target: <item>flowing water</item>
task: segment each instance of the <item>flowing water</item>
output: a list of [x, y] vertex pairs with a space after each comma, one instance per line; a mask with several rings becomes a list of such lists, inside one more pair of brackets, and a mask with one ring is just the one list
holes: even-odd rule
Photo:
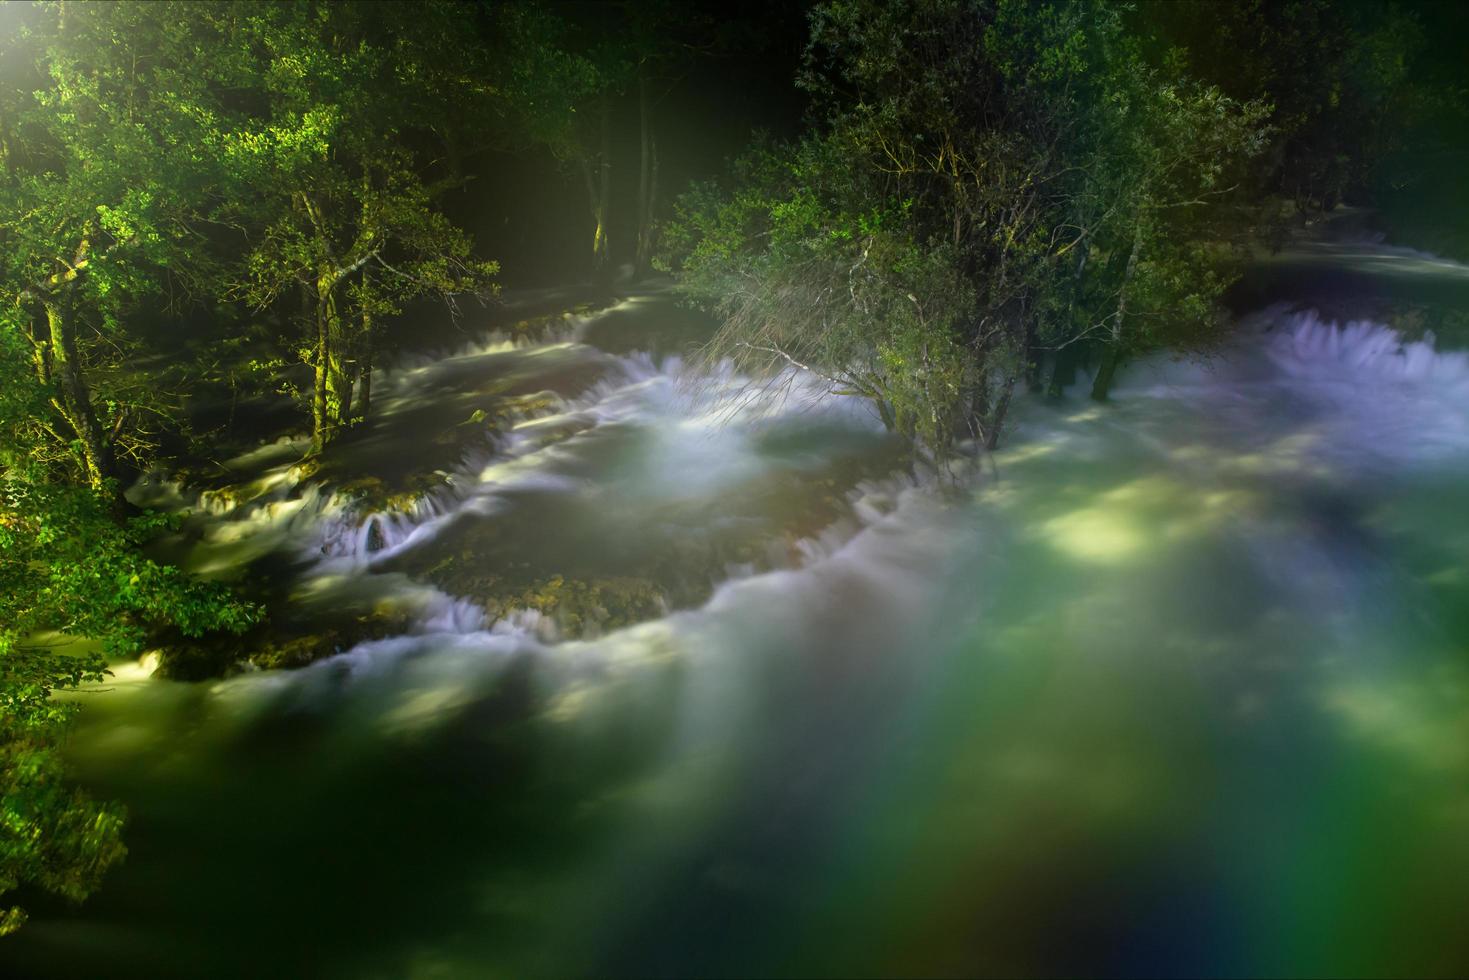
[[[1469, 860], [1469, 357], [1367, 320], [1342, 323], [1280, 304], [1245, 318], [1230, 349], [1205, 366], [1158, 360], [1132, 367], [1107, 408], [1073, 397], [1020, 404], [1007, 447], [975, 472], [924, 476], [864, 407], [791, 374], [772, 387], [636, 350], [698, 331], [664, 296], [646, 295], [528, 343], [491, 339], [450, 356], [401, 364], [381, 386], [381, 423], [346, 451], [359, 470], [437, 473], [430, 492], [377, 513], [295, 479], [291, 444], [235, 461], [246, 488], [193, 501], [164, 486], [146, 492], [195, 507], [197, 526], [174, 553], [196, 570], [227, 576], [251, 562], [289, 581], [297, 616], [329, 618], [389, 607], [405, 626], [308, 667], [192, 684], [147, 679], [143, 666], [121, 664], [107, 694], [89, 694], [71, 753], [87, 787], [130, 806], [129, 859], [82, 910], [44, 907], [0, 953], [20, 975], [384, 977], [841, 974], [1439, 974], [1469, 971], [1462, 905]], [[453, 590], [513, 573], [525, 579], [636, 580], [658, 597], [638, 615], [562, 617]], [[1462, 305], [1469, 269], [1377, 247], [1336, 252], [1331, 269], [1425, 286]], [[517, 406], [491, 431], [473, 411], [491, 403]]]

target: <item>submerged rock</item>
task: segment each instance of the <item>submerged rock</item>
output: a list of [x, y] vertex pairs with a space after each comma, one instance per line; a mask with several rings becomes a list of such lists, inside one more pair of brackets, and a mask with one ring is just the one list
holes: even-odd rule
[[160, 643], [156, 655], [154, 676], [177, 681], [196, 681], [228, 676], [252, 669], [280, 669], [301, 667], [345, 651], [362, 642], [399, 635], [411, 629], [411, 618], [402, 612], [384, 608], [341, 619], [313, 631], [296, 632], [268, 623], [240, 637], [213, 636], [201, 641], [173, 635]]
[[448, 480], [444, 471], [410, 473], [401, 481], [390, 482], [375, 476], [362, 476], [341, 484], [333, 489], [341, 496], [352, 500], [352, 510], [363, 515], [384, 512], [408, 512], [427, 495], [447, 485]]
[[594, 637], [604, 632], [666, 615], [670, 607], [667, 594], [651, 581], [633, 577], [613, 577], [585, 580], [553, 575], [517, 591], [516, 586], [507, 582], [497, 589], [493, 586], [479, 600], [491, 617], [500, 617], [514, 610], [532, 610], [554, 622], [558, 636], [565, 638]]
[[267, 635], [258, 642], [248, 657], [249, 664], [262, 669], [276, 669], [300, 667], [345, 651], [362, 642], [399, 635], [407, 631], [411, 624], [409, 617], [401, 613], [387, 610], [375, 610], [315, 631], [292, 635]]

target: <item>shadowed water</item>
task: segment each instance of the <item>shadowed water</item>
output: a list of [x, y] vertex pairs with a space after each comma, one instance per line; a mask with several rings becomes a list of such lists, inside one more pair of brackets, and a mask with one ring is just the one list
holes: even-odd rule
[[[865, 408], [791, 375], [773, 389], [667, 357], [633, 353], [684, 322], [666, 299], [650, 295], [536, 345], [489, 343], [401, 368], [384, 385], [384, 422], [360, 438], [355, 465], [443, 472], [435, 491], [403, 506], [366, 514], [336, 493], [295, 485], [287, 459], [261, 455], [254, 501], [199, 507], [198, 532], [178, 553], [216, 574], [275, 555], [312, 616], [391, 601], [411, 614], [412, 628], [295, 672], [257, 672], [194, 686], [153, 680], [125, 665], [107, 695], [89, 695], [71, 754], [86, 785], [131, 807], [130, 858], [81, 911], [43, 907], [0, 955], [31, 976], [937, 975], [1462, 974], [1469, 964], [1458, 899], [1469, 876], [1469, 515], [1469, 358], [1373, 322], [1339, 323], [1280, 305], [1245, 319], [1231, 347], [1205, 366], [1159, 360], [1131, 366], [1113, 403], [1027, 401], [994, 464], [944, 480], [916, 471]], [[534, 611], [485, 607], [436, 570], [452, 560], [480, 575], [632, 575], [658, 586], [664, 606], [639, 622], [577, 632]], [[520, 393], [549, 393], [466, 442], [434, 443], [435, 430]]]

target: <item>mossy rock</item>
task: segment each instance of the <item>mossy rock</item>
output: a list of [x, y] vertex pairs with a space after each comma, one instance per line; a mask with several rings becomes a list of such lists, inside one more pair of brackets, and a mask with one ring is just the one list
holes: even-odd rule
[[283, 632], [266, 624], [242, 636], [215, 635], [203, 640], [187, 638], [175, 633], [158, 640], [160, 659], [156, 676], [179, 681], [198, 681], [228, 676], [249, 668], [282, 669], [301, 667], [344, 651], [364, 641], [402, 635], [411, 625], [410, 618], [401, 612], [385, 608], [371, 611], [346, 621], [306, 633]]
[[504, 396], [502, 405], [498, 407], [497, 416], [508, 421], [511, 416], [526, 417], [551, 413], [557, 410], [561, 404], [559, 397], [555, 392], [546, 390], [525, 394]]
[[307, 633], [291, 635], [264, 635], [253, 646], [248, 658], [252, 665], [265, 669], [286, 669], [300, 667], [345, 651], [362, 642], [401, 635], [411, 627], [410, 618], [401, 613], [383, 609], [360, 615], [345, 623], [335, 623], [328, 627]]
[[574, 304], [570, 308], [559, 311], [523, 318], [515, 322], [509, 329], [512, 334], [527, 337], [537, 336], [549, 328], [563, 324], [574, 317], [588, 315], [609, 307], [613, 301], [604, 299], [597, 301], [585, 301]]
[[559, 574], [535, 575], [528, 566], [513, 564], [499, 567], [494, 574], [465, 574], [465, 569], [479, 566], [470, 555], [448, 557], [430, 569], [428, 577], [450, 592], [471, 598], [483, 607], [491, 619], [501, 618], [516, 610], [536, 611], [555, 624], [557, 634], [565, 639], [591, 636], [666, 615], [675, 597], [651, 579], [637, 576], [610, 576], [590, 578], [570, 578]]
[[363, 476], [339, 485], [335, 491], [353, 500], [352, 509], [360, 515], [382, 512], [408, 512], [426, 495], [447, 485], [447, 477], [441, 472], [411, 473], [399, 484], [394, 484], [374, 476]]
[[555, 622], [561, 634], [568, 638], [596, 635], [606, 631], [657, 618], [667, 613], [669, 606], [666, 594], [649, 580], [632, 577], [613, 577], [584, 580], [553, 575], [521, 588], [494, 588], [479, 598], [489, 614], [497, 618], [514, 609], [535, 610]]

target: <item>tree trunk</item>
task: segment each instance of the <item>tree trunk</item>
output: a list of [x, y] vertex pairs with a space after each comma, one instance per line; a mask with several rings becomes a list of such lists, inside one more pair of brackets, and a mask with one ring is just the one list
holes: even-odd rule
[[312, 453], [319, 453], [332, 441], [351, 408], [351, 380], [347, 377], [342, 358], [340, 327], [336, 305], [336, 278], [330, 274], [324, 274], [318, 279], [316, 300], [317, 338], [314, 379]]
[[600, 123], [600, 174], [598, 200], [600, 205], [598, 250], [596, 258], [598, 269], [604, 273], [610, 270], [610, 259], [609, 228], [612, 169], [611, 144], [611, 98], [604, 93], [601, 100]]
[[1047, 397], [1055, 399], [1063, 396], [1064, 389], [1075, 382], [1076, 370], [1076, 343], [1069, 343], [1057, 349], [1054, 355], [1051, 374], [1047, 391]]
[[636, 247], [636, 274], [640, 279], [650, 271], [653, 248], [653, 225], [657, 188], [657, 155], [650, 87], [643, 66], [639, 65], [640, 165], [638, 203], [638, 223]]
[[886, 398], [879, 396], [873, 396], [872, 400], [876, 407], [886, 431], [891, 432], [895, 431], [897, 426], [896, 418], [891, 405]]
[[52, 297], [44, 303], [50, 334], [52, 372], [60, 391], [60, 406], [67, 421], [77, 436], [89, 483], [96, 490], [107, 489], [107, 481], [115, 477], [115, 464], [110, 445], [102, 430], [93, 405], [70, 324], [59, 299]]
[[327, 396], [327, 415], [330, 435], [333, 439], [350, 420], [353, 391], [353, 381], [346, 364], [343, 339], [340, 333], [340, 323], [334, 316], [332, 322], [337, 329], [333, 332], [328, 351]]
[[1108, 400], [1110, 390], [1120, 358], [1118, 349], [1115, 344], [1109, 344], [1104, 350], [1101, 363], [1091, 390], [1091, 398], [1102, 403]]
[[988, 422], [990, 403], [988, 385], [981, 362], [979, 369], [979, 376], [974, 378], [969, 391], [965, 422], [971, 435], [987, 444], [989, 440]]
[[604, 280], [609, 272], [608, 218], [611, 177], [610, 138], [610, 100], [604, 95], [601, 100], [600, 150], [596, 157], [597, 175], [593, 174], [593, 156], [583, 155], [580, 162], [588, 195], [589, 205], [594, 224], [593, 249], [592, 255], [594, 279]]
[[50, 342], [40, 337], [36, 324], [28, 318], [25, 324], [25, 334], [32, 347], [32, 365], [37, 379], [43, 388], [49, 389], [52, 384]]
[[1011, 400], [1014, 387], [1014, 379], [1007, 379], [1004, 389], [995, 407], [986, 433], [985, 444], [986, 450], [993, 451], [998, 447], [1003, 426]]
[[353, 399], [355, 387], [354, 379], [351, 372], [339, 356], [335, 364], [334, 376], [336, 381], [338, 408], [337, 417], [337, 427], [341, 428], [350, 424], [353, 417]]
[[[1047, 398], [1058, 399], [1064, 395], [1064, 389], [1075, 382], [1078, 354], [1074, 337], [1068, 337], [1056, 351], [1052, 359], [1052, 369], [1046, 392]], [[1082, 297], [1084, 274], [1089, 258], [1089, 240], [1084, 238], [1077, 247], [1078, 254], [1073, 274], [1067, 310], [1069, 326], [1074, 327], [1076, 320], [1075, 311]]]
[[588, 158], [582, 157], [581, 164], [588, 196], [589, 208], [594, 224], [594, 230], [592, 254], [592, 266], [594, 278], [600, 278], [606, 265], [607, 246], [605, 212], [603, 199], [599, 195], [598, 184], [593, 174], [592, 163]]
[[650, 135], [651, 167], [648, 214], [646, 251], [648, 268], [651, 269], [654, 254], [656, 250], [658, 237], [657, 213], [660, 185], [660, 160], [655, 130]]
[[1116, 370], [1123, 355], [1124, 339], [1124, 329], [1127, 313], [1128, 289], [1134, 276], [1143, 240], [1143, 224], [1140, 219], [1135, 226], [1134, 240], [1123, 275], [1123, 281], [1119, 292], [1118, 303], [1111, 341], [1107, 346], [1091, 391], [1092, 400], [1107, 402]]
[[359, 362], [360, 393], [359, 406], [360, 417], [366, 421], [370, 411], [374, 345], [372, 316], [364, 311], [362, 318], [362, 341], [363, 347]]
[[328, 400], [327, 389], [329, 331], [325, 312], [319, 298], [316, 311], [317, 341], [314, 362], [312, 413], [312, 454], [318, 454], [324, 449], [328, 439], [327, 404]]

